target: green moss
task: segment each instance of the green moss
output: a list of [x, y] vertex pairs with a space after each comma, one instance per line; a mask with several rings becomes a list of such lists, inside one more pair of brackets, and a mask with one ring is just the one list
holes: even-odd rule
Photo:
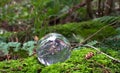
[[117, 63], [112, 63], [111, 59], [107, 58], [105, 55], [99, 54], [95, 54], [91, 59], [87, 60], [84, 58], [85, 56], [88, 52], [92, 52], [96, 53], [96, 51], [89, 48], [85, 48], [87, 49], [83, 48], [85, 49], [75, 50], [73, 51], [70, 60], [69, 58], [66, 62], [62, 63], [53, 64], [53, 65], [46, 67], [42, 70], [42, 73], [51, 73], [55, 71], [57, 71], [57, 73], [91, 73], [89, 72], [94, 73], [102, 73], [106, 71], [114, 72], [118, 72], [120, 70], [119, 66], [120, 68], [120, 65]]
[[[85, 38], [91, 35], [97, 31], [104, 26], [108, 24], [106, 24], [96, 21], [85, 21], [87, 22], [73, 23], [69, 23], [62, 25], [58, 25], [44, 28], [40, 29], [37, 34], [41, 34], [38, 36], [42, 37], [46, 34], [52, 32], [56, 32], [62, 34], [66, 37], [69, 38], [73, 37], [73, 34], [83, 36], [81, 37]], [[117, 33], [113, 27], [109, 26], [103, 30], [99, 33], [93, 37], [93, 40], [101, 40], [112, 35], [116, 34]]]
[[[118, 73], [120, 70], [120, 64], [116, 62], [115, 62], [108, 58], [104, 55], [102, 54], [98, 54], [94, 49], [88, 48], [82, 48], [84, 49], [73, 50], [70, 58], [64, 62], [62, 63], [58, 63], [48, 66], [46, 66], [46, 67], [39, 63], [39, 61], [38, 61], [36, 56], [32, 56], [24, 59], [14, 60], [12, 60], [0, 62], [0, 73], [102, 73], [106, 71], [112, 73]], [[89, 52], [93, 52], [94, 54], [95, 55], [91, 58], [87, 60], [85, 59], [85, 55], [89, 53]], [[112, 50], [110, 55], [116, 58], [116, 56], [112, 54]], [[116, 52], [114, 51], [113, 51], [114, 54]]]
[[16, 60], [13, 60], [0, 62], [0, 73], [37, 73], [37, 71], [42, 69], [44, 66], [40, 64], [39, 63], [36, 57], [28, 57], [30, 58]]

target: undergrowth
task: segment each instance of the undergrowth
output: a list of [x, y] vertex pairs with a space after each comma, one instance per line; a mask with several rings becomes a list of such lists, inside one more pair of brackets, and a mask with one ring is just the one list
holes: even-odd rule
[[[73, 40], [73, 34], [78, 35], [82, 37], [86, 38], [96, 32], [101, 28], [106, 25], [107, 25], [107, 24], [99, 22], [100, 21], [85, 21], [87, 22], [75, 23], [70, 23], [62, 25], [58, 25], [45, 28], [41, 29], [36, 32], [38, 32], [37, 35], [38, 33], [40, 38], [41, 37], [46, 34], [52, 32], [56, 32], [62, 34], [70, 40]], [[97, 40], [101, 41], [106, 38], [112, 35], [115, 35], [117, 33], [115, 29], [111, 26], [108, 26], [108, 27], [104, 29], [96, 35], [94, 36], [95, 37], [90, 39], [93, 40]]]

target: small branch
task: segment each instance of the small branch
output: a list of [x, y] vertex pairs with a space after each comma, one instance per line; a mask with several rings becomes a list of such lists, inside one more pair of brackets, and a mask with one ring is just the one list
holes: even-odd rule
[[117, 22], [114, 22], [110, 24], [104, 26], [94, 33], [86, 38], [84, 41], [79, 43], [79, 47], [82, 43], [83, 44], [87, 41], [93, 37], [101, 31], [107, 27], [112, 25], [116, 23]]
[[116, 59], [113, 57], [109, 55], [108, 55], [105, 53], [101, 51], [97, 48], [93, 46], [89, 45], [84, 45], [84, 46], [92, 48], [103, 54], [109, 58], [120, 63], [120, 60]]
[[101, 28], [96, 32], [90, 36], [85, 39], [82, 43], [84, 43], [88, 40], [90, 39], [97, 34], [102, 30], [108, 26], [107, 24], [106, 26], [104, 26]]

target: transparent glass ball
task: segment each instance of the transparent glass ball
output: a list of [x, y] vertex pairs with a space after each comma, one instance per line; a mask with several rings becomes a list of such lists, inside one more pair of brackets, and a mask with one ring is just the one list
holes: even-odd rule
[[49, 65], [59, 62], [63, 62], [70, 57], [70, 51], [71, 53], [70, 45], [69, 41], [63, 36], [61, 34], [55, 33], [51, 33], [45, 36], [38, 42], [37, 51], [38, 59], [41, 63], [45, 65]]

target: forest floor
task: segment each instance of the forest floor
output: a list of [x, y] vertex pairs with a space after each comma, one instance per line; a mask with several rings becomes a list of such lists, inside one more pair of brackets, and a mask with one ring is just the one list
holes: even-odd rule
[[[79, 72], [86, 73], [90, 72], [93, 73], [119, 73], [120, 71], [120, 63], [116, 62], [102, 54], [91, 48], [75, 48], [77, 49], [73, 50], [71, 55], [69, 59], [62, 63], [57, 63], [49, 66], [45, 66], [40, 63], [37, 58], [36, 55], [30, 57], [18, 59], [19, 60], [7, 60], [0, 62], [0, 73], [81, 73]], [[115, 53], [118, 53], [115, 51], [110, 51], [109, 55], [110, 55], [116, 58], [119, 56], [117, 54], [117, 57]], [[90, 58], [86, 58], [87, 55], [90, 55], [88, 54], [92, 52], [94, 54], [88, 57]]]

